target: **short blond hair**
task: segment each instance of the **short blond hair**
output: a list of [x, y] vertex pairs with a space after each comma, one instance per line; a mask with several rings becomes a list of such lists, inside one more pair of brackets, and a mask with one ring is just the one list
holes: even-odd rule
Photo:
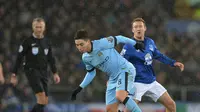
[[144, 19], [142, 18], [136, 18], [132, 21], [132, 25], [134, 22], [139, 22], [137, 21], [142, 22], [143, 22], [143, 23], [146, 27], [146, 23]]

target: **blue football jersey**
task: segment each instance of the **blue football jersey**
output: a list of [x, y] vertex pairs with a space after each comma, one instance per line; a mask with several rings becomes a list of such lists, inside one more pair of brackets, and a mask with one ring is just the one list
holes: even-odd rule
[[133, 46], [129, 44], [125, 44], [122, 49], [121, 54], [122, 55], [130, 62], [135, 66], [136, 70], [136, 75], [135, 82], [139, 82], [148, 84], [154, 82], [156, 79], [154, 71], [152, 65], [153, 59], [159, 60], [161, 62], [169, 65], [174, 66], [175, 60], [171, 59], [160, 52], [157, 48], [153, 40], [147, 37], [145, 37], [144, 40], [145, 50], [143, 52], [139, 50], [136, 50]]

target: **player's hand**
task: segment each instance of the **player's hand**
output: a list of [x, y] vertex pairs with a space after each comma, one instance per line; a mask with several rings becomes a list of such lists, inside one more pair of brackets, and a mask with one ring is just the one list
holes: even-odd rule
[[82, 89], [83, 88], [79, 86], [79, 87], [74, 90], [72, 94], [71, 99], [72, 101], [76, 100], [76, 96]]
[[16, 75], [16, 74], [13, 73], [11, 76], [11, 80], [10, 81], [12, 85], [13, 83], [14, 87], [18, 82]]
[[140, 41], [136, 41], [136, 44], [134, 46], [136, 50], [140, 50], [143, 51], [145, 49], [144, 42]]
[[53, 77], [54, 77], [54, 80], [56, 84], [60, 83], [60, 78], [58, 74], [56, 72]]
[[0, 75], [0, 84], [4, 84], [5, 80], [3, 76], [4, 75]]
[[174, 65], [175, 67], [179, 67], [181, 71], [181, 73], [184, 69], [184, 64], [180, 62], [175, 62]]

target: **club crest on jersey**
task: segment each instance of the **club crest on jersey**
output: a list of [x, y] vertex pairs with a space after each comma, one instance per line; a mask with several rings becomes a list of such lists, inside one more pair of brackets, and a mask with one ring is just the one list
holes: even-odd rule
[[47, 55], [49, 50], [48, 49], [47, 47], [45, 50], [44, 48], [44, 52], [46, 56]]
[[37, 55], [39, 51], [39, 48], [37, 47], [32, 47], [32, 53], [33, 55]]
[[147, 53], [144, 58], [145, 58], [145, 63], [143, 64], [147, 65], [151, 65], [152, 63], [152, 56], [148, 53]]
[[102, 52], [98, 52], [98, 55], [99, 57], [103, 55], [103, 53]]
[[152, 51], [154, 51], [153, 45], [149, 45], [149, 49]]
[[111, 37], [107, 37], [107, 39], [111, 44], [113, 42], [113, 38]]

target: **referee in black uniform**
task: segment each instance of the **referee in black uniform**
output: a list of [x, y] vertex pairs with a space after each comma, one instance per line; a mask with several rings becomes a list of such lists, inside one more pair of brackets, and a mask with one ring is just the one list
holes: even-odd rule
[[52, 71], [54, 75], [54, 79], [55, 83], [59, 83], [60, 82], [60, 78], [58, 74], [57, 75], [57, 70], [55, 64], [55, 60], [53, 56], [52, 55], [52, 49], [49, 40], [44, 36], [45, 26], [45, 22], [43, 18], [35, 18], [32, 23], [33, 33], [29, 38], [25, 39], [21, 45], [20, 46], [18, 52], [18, 54], [15, 65], [12, 72], [11, 81], [12, 84], [16, 85], [17, 81], [16, 75], [18, 69], [24, 57], [25, 59], [25, 63], [24, 68], [26, 76], [29, 82], [29, 84], [34, 92], [37, 99], [37, 103], [33, 108], [31, 112], [44, 112], [44, 108], [48, 103], [48, 78], [47, 67], [49, 62]]

